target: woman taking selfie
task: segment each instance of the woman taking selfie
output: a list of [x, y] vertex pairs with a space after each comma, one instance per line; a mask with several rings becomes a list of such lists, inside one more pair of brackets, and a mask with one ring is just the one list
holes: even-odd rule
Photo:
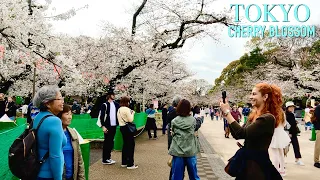
[[253, 110], [249, 117], [247, 122], [244, 127], [240, 126], [230, 113], [230, 107], [228, 103], [220, 103], [221, 108], [223, 115], [227, 120], [232, 134], [235, 139], [245, 139], [244, 146], [240, 151], [238, 151], [234, 157], [239, 161], [241, 165], [231, 168], [236, 168], [237, 172], [235, 173], [236, 179], [251, 180], [277, 180], [282, 178], [278, 171], [275, 168], [269, 158], [268, 149], [272, 139], [275, 128], [281, 122], [283, 117], [282, 104], [282, 96], [280, 88], [274, 85], [270, 85], [265, 83], [259, 83], [253, 89], [250, 98], [250, 100], [253, 106]]
[[84, 165], [81, 152], [80, 147], [78, 136], [75, 130], [67, 126], [71, 125], [70, 124], [72, 119], [72, 115], [71, 108], [68, 104], [63, 106], [63, 111], [57, 115], [62, 120], [62, 125], [64, 132], [64, 133], [67, 139], [67, 144], [63, 147], [63, 151], [65, 163], [65, 175], [64, 179], [67, 180], [85, 180]]

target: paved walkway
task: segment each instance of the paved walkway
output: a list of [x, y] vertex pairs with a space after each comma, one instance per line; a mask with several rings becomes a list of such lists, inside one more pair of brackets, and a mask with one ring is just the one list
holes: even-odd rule
[[[311, 180], [320, 180], [320, 169], [313, 167], [313, 160], [314, 142], [310, 141], [309, 140], [311, 132], [310, 131], [306, 132], [302, 131], [301, 136], [298, 136], [302, 156], [302, 160], [305, 164], [305, 166], [297, 166], [294, 162], [295, 160], [292, 146], [291, 145], [290, 150], [286, 159], [286, 170], [287, 176], [283, 179], [288, 180], [304, 180], [302, 179]], [[210, 145], [214, 150], [217, 156], [218, 156], [227, 164], [228, 159], [233, 156], [236, 151], [238, 150], [238, 146], [236, 144], [237, 141], [230, 135], [230, 139], [224, 138], [223, 123], [222, 119], [218, 121], [214, 120], [212, 121], [208, 116], [205, 120], [200, 130], [203, 135]], [[243, 140], [238, 140], [239, 142], [243, 144]]]
[[[167, 161], [169, 157], [167, 149], [167, 136], [160, 135], [158, 140], [149, 140], [146, 132], [136, 138], [135, 158], [135, 162], [140, 168], [133, 170], [129, 170], [120, 167], [121, 159], [121, 152], [112, 152], [112, 159], [118, 162], [114, 165], [101, 165], [101, 157], [102, 149], [91, 149], [91, 159], [89, 177], [90, 180], [101, 180], [105, 179], [114, 180], [124, 180], [128, 179], [133, 180], [168, 180], [170, 169], [167, 165]], [[210, 146], [200, 133], [201, 151], [198, 156], [198, 172], [201, 180], [218, 180], [221, 175], [224, 165], [223, 161], [219, 158], [214, 157]], [[187, 170], [185, 174], [185, 179], [188, 179]], [[220, 167], [220, 171], [217, 171], [217, 165], [221, 166]], [[159, 130], [158, 133], [162, 133]]]

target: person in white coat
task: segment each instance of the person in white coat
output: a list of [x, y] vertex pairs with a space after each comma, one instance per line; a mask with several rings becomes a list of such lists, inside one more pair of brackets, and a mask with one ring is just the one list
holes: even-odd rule
[[284, 150], [284, 148], [288, 146], [291, 140], [288, 134], [288, 133], [285, 132], [284, 127], [286, 123], [285, 116], [285, 114], [283, 114], [283, 120], [278, 124], [276, 124], [276, 128], [275, 128], [271, 143], [269, 147], [271, 148], [269, 150], [271, 154], [271, 160], [276, 169], [277, 169], [282, 176], [286, 176], [285, 169]]

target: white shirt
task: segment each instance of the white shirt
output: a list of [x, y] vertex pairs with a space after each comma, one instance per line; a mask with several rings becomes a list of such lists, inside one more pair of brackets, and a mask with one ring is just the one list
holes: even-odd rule
[[22, 113], [23, 114], [27, 114], [28, 109], [28, 105], [24, 105], [21, 107]]
[[110, 102], [110, 125], [112, 126], [116, 126], [117, 125], [116, 122], [116, 108], [114, 102], [112, 102], [114, 101]]
[[205, 116], [205, 111], [204, 110], [200, 110], [200, 116]]

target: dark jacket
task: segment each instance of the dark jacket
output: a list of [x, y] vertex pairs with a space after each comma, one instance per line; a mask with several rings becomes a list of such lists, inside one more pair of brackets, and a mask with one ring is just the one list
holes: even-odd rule
[[16, 116], [16, 112], [17, 108], [15, 104], [15, 102], [11, 101], [13, 102], [8, 102], [7, 106], [8, 110], [6, 112], [7, 116], [10, 117]]
[[0, 119], [5, 113], [5, 108], [6, 106], [5, 101], [0, 101]]
[[289, 134], [296, 136], [298, 134], [297, 129], [297, 120], [296, 122], [295, 117], [293, 113], [288, 111], [286, 111], [286, 119], [287, 121], [290, 125]]
[[72, 107], [72, 112], [75, 114], [80, 114], [81, 110], [81, 106], [78, 104], [73, 104]]
[[320, 130], [320, 105], [318, 105], [315, 109], [314, 113], [315, 119], [315, 121], [313, 123], [315, 130]]
[[[107, 128], [107, 130], [110, 126], [111, 128], [110, 117], [110, 103], [108, 102], [106, 102], [107, 106], [107, 110], [105, 104], [102, 104], [100, 110], [100, 119], [101, 125]], [[117, 116], [117, 112], [120, 107], [118, 103], [114, 101], [113, 100], [116, 110], [115, 115], [116, 119], [116, 123], [117, 127], [119, 125]], [[104, 122], [104, 119], [105, 115], [107, 115], [107, 116]]]
[[162, 111], [162, 120], [166, 122], [168, 111], [166, 108], [163, 108]]
[[169, 126], [170, 128], [171, 126], [171, 121], [176, 117], [177, 117], [176, 113], [176, 109], [173, 109], [168, 113], [167, 118], [167, 123]]
[[[170, 131], [171, 127], [171, 121], [175, 118], [177, 117], [176, 111], [177, 110], [173, 108], [173, 109], [170, 110], [168, 115], [167, 116], [167, 123]], [[168, 151], [171, 145], [172, 140], [172, 136], [170, 132], [169, 130], [168, 135]]]
[[247, 152], [251, 151], [245, 155], [245, 162], [244, 168], [242, 165], [243, 170], [240, 176], [237, 177], [237, 179], [250, 180], [275, 180], [282, 179], [279, 173], [272, 164], [269, 158], [268, 151], [269, 146], [271, 142], [275, 127], [275, 119], [273, 115], [269, 114], [264, 114], [259, 117], [252, 124], [249, 120], [245, 126], [241, 127], [236, 121], [229, 125], [232, 134], [235, 139], [245, 139], [244, 147]]

